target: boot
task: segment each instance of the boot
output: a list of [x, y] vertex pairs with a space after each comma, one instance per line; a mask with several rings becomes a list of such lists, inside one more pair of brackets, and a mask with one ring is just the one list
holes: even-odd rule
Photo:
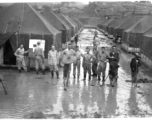
[[59, 79], [59, 72], [57, 70], [56, 73], [57, 79]]
[[83, 79], [85, 82], [86, 78], [86, 74], [84, 74], [84, 79]]
[[45, 75], [45, 70], [42, 71], [43, 75]]
[[104, 86], [105, 81], [105, 77], [103, 75], [102, 80]]
[[18, 69], [18, 72], [21, 73], [21, 69]]
[[36, 74], [39, 74], [38, 70], [36, 70]]
[[52, 80], [54, 77], [54, 73], [55, 72], [51, 71]]
[[100, 79], [100, 75], [98, 75], [98, 81], [102, 80]]
[[89, 75], [89, 82], [91, 79], [91, 75]]

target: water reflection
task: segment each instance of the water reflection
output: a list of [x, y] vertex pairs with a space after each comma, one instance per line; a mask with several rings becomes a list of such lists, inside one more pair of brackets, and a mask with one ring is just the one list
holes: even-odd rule
[[111, 88], [110, 87], [109, 92], [107, 99], [105, 108], [105, 112], [110, 116], [115, 115], [117, 107], [116, 97], [117, 89], [115, 88]]
[[134, 87], [131, 87], [130, 94], [130, 98], [128, 99], [129, 107], [129, 114], [132, 115], [136, 115], [137, 114], [138, 104], [136, 96], [136, 91]]

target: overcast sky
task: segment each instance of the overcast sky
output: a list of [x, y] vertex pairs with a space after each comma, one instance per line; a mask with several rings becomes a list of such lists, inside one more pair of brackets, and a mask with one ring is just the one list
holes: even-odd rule
[[[62, 2], [63, 1], [69, 2], [69, 1], [81, 2], [87, 4], [89, 3], [89, 1], [92, 2], [92, 1], [108, 1], [109, 2], [112, 1], [113, 3], [114, 1], [145, 1], [145, 0], [0, 0], [0, 2], [3, 2], [6, 3], [6, 2], [21, 2], [22, 1], [22, 2]], [[152, 0], [149, 0], [149, 1], [152, 1]], [[148, 1], [148, 0], [147, 1]]]

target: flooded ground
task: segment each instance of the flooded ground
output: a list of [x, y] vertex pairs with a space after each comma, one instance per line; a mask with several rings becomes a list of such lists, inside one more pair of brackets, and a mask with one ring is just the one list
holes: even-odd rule
[[[71, 71], [70, 82], [67, 91], [63, 91], [63, 81], [62, 68], [60, 68], [60, 78], [58, 81], [56, 78], [52, 79], [49, 72], [44, 75], [40, 74], [36, 75], [34, 71], [29, 73], [19, 73], [15, 70], [0, 70], [0, 77], [4, 80], [3, 82], [9, 95], [5, 95], [3, 89], [0, 84], [0, 118], [62, 118], [84, 118], [117, 117], [152, 117], [152, 83], [140, 83], [137, 88], [131, 87], [131, 83], [126, 80], [131, 80], [129, 64], [131, 59], [133, 56], [122, 51], [121, 54], [119, 73], [118, 83], [117, 87], [113, 88], [109, 87], [109, 77], [106, 81], [106, 85], [102, 88], [98, 83], [96, 78], [92, 78], [91, 82], [86, 81], [85, 83], [82, 79], [83, 77], [83, 71], [81, 67], [81, 73], [80, 79], [74, 79]], [[92, 44], [93, 30], [86, 30], [82, 31], [79, 44], [82, 51], [84, 50], [87, 43], [90, 47]], [[152, 81], [151, 71], [143, 66], [138, 78], [143, 78], [145, 77]], [[108, 39], [101, 33], [100, 34], [98, 39], [101, 39], [101, 46], [109, 46], [111, 45]], [[108, 72], [108, 67], [106, 71]]]

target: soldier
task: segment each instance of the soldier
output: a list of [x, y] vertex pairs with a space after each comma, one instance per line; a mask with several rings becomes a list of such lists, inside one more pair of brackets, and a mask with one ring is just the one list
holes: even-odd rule
[[99, 61], [98, 66], [98, 79], [99, 83], [101, 79], [100, 78], [102, 72], [102, 85], [104, 85], [105, 81], [105, 74], [107, 63], [108, 60], [106, 59], [110, 56], [105, 52], [105, 47], [102, 47], [101, 50], [101, 52], [99, 52], [98, 57], [98, 63]]
[[86, 79], [86, 75], [88, 71], [89, 77], [89, 82], [91, 79], [91, 63], [93, 58], [96, 58], [91, 54], [90, 53], [90, 49], [88, 46], [86, 49], [87, 54], [86, 52], [83, 56], [83, 62], [84, 76], [84, 82]]
[[94, 39], [93, 37], [94, 41], [96, 37], [97, 37], [98, 33], [95, 29], [94, 35]]
[[97, 67], [98, 61], [97, 60], [98, 52], [97, 47], [94, 47], [93, 50], [93, 55], [96, 57], [93, 59], [92, 66], [92, 72], [94, 73], [91, 75], [96, 77], [97, 75]]
[[[64, 90], [66, 91], [67, 90], [66, 87], [68, 87], [69, 78], [71, 69], [71, 63], [64, 63], [63, 73], [64, 79]], [[72, 47], [70, 42], [68, 45], [68, 48], [63, 51], [61, 55], [61, 59], [63, 59], [63, 55], [65, 55], [69, 57], [70, 57], [75, 54], [74, 49], [73, 51]]]
[[[113, 60], [114, 58], [115, 64], [117, 63], [118, 64], [119, 64], [120, 56], [120, 50], [119, 52], [116, 48], [116, 46], [112, 46], [112, 51], [110, 53], [110, 57], [113, 59], [110, 59], [109, 63], [110, 65], [111, 60]], [[116, 82], [118, 78], [118, 74], [117, 76]], [[118, 70], [117, 68], [116, 70]], [[118, 73], [118, 71], [116, 72]], [[116, 66], [117, 66], [118, 65], [116, 65]]]
[[135, 82], [137, 88], [137, 76], [139, 69], [138, 71], [139, 67], [140, 65], [141, 67], [141, 62], [140, 61], [141, 57], [137, 54], [135, 56], [131, 61], [130, 66], [131, 70], [132, 82], [132, 86]]
[[59, 61], [59, 56], [57, 50], [55, 50], [55, 46], [52, 46], [52, 51], [51, 49], [48, 53], [48, 64], [50, 65], [50, 69], [52, 77], [53, 80], [54, 76], [54, 70], [56, 73], [57, 79], [59, 79], [59, 71], [58, 67]]
[[120, 56], [119, 55], [119, 51], [117, 51], [116, 46], [112, 46], [112, 51], [110, 53], [110, 57], [112, 57], [119, 63]]
[[75, 51], [77, 59], [76, 62], [73, 63], [73, 75], [75, 79], [76, 75], [76, 67], [77, 69], [77, 76], [79, 80], [80, 72], [80, 68], [81, 60], [80, 59], [82, 55], [82, 53], [79, 49], [79, 46], [76, 46], [76, 51]]
[[116, 46], [114, 46], [113, 45], [112, 50], [110, 53], [109, 63], [110, 65], [109, 75], [112, 88], [113, 86], [114, 88], [114, 84], [117, 82], [118, 76], [118, 71], [119, 65], [118, 65], [120, 58], [119, 51], [116, 50]]
[[39, 72], [39, 67], [40, 65], [42, 69], [42, 73], [45, 74], [45, 70], [44, 59], [44, 53], [42, 48], [40, 48], [40, 41], [39, 43], [38, 41], [37, 46], [34, 50], [35, 58], [36, 69], [36, 73], [39, 74], [38, 70]]
[[78, 42], [78, 37], [79, 37], [78, 33], [77, 33], [74, 40], [75, 40], [76, 46]]
[[23, 45], [21, 44], [19, 48], [18, 48], [14, 54], [17, 58], [18, 70], [20, 74], [21, 70], [21, 65], [26, 72], [27, 72], [27, 68], [25, 64], [24, 55], [26, 53], [28, 53], [28, 51], [25, 51]]
[[114, 59], [116, 58], [111, 57], [113, 58], [109, 58], [110, 67], [109, 72], [110, 83], [111, 87], [115, 87], [114, 86], [117, 81], [118, 75], [118, 70], [119, 66], [117, 62], [118, 61]]

